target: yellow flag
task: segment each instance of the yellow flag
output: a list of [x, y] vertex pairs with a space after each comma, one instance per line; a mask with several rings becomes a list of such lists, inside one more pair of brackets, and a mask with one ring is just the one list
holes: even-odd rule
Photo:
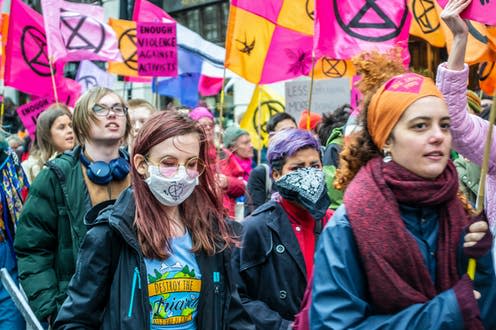
[[[489, 36], [485, 25], [474, 21], [466, 20], [469, 32], [466, 50], [465, 62], [470, 65], [492, 60], [492, 53], [489, 46]], [[441, 19], [441, 27], [444, 33], [446, 40], [448, 52], [450, 52], [453, 40], [453, 35], [445, 23]], [[443, 9], [436, 3], [436, 9], [439, 15]]]
[[120, 51], [124, 61], [122, 62], [109, 62], [108, 71], [115, 74], [124, 76], [137, 77], [138, 75], [138, 64], [136, 40], [136, 22], [134, 21], [122, 20], [110, 18], [108, 24], [112, 27], [116, 34]]
[[9, 14], [3, 13], [1, 15], [1, 56], [0, 75], [0, 79], [4, 79], [5, 61], [6, 61], [5, 52], [5, 48], [7, 43], [8, 33]]
[[[316, 62], [314, 66], [314, 79], [327, 79], [331, 78], [352, 77], [357, 73], [353, 65], [351, 60], [335, 60], [325, 57], [323, 57]], [[309, 75], [311, 77], [311, 71]]]
[[254, 148], [259, 149], [263, 146], [267, 146], [268, 140], [267, 123], [271, 117], [277, 113], [285, 111], [285, 102], [283, 98], [270, 91], [265, 87], [257, 85], [253, 93], [252, 98], [240, 123], [240, 127], [249, 132], [251, 139]]
[[281, 9], [278, 16], [277, 22], [280, 26], [309, 35], [314, 35], [314, 11], [315, 1], [303, 0], [285, 0], [282, 5]]
[[433, 46], [441, 48], [445, 46], [446, 42], [444, 34], [441, 28], [441, 21], [435, 4], [436, 0], [409, 0], [408, 3], [409, 9], [413, 17], [410, 29], [410, 34], [421, 38], [425, 40]]
[[479, 84], [481, 89], [488, 95], [493, 96], [495, 92], [496, 86], [496, 62], [484, 62], [479, 65], [478, 76], [479, 74]]
[[231, 4], [230, 8], [229, 19], [226, 37], [226, 52], [225, 67], [236, 73], [247, 80], [253, 83], [258, 83], [261, 78], [265, 60], [275, 28], [275, 24], [259, 16]]

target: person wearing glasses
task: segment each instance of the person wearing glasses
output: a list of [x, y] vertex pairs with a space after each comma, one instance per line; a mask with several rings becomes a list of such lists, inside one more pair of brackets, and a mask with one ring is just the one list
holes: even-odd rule
[[230, 270], [231, 249], [238, 243], [235, 237], [240, 225], [224, 219], [221, 193], [216, 184], [214, 174], [209, 165], [207, 136], [201, 126], [186, 115], [176, 111], [158, 112], [144, 124], [135, 139], [132, 156], [131, 177], [132, 186], [124, 191], [114, 205], [99, 205], [88, 213], [85, 220], [90, 227], [82, 243], [78, 259], [76, 272], [69, 285], [67, 297], [54, 324], [55, 329], [91, 328], [98, 329], [254, 329], [250, 319], [242, 307]]
[[102, 88], [95, 88], [88, 91], [77, 101], [73, 114], [73, 126], [74, 134], [79, 145], [67, 152], [48, 162], [32, 183], [29, 194], [18, 223], [14, 245], [17, 256], [20, 280], [28, 298], [31, 307], [40, 321], [50, 323], [54, 320], [57, 313], [66, 296], [67, 285], [75, 270], [75, 262], [80, 244], [87, 230], [83, 220], [85, 213], [93, 206], [105, 201], [114, 200], [129, 184], [129, 163], [127, 154], [119, 148], [126, 139], [131, 129], [125, 101], [110, 89]]

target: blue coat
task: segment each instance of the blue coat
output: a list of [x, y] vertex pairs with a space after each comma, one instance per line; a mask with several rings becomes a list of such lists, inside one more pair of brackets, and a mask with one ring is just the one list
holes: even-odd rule
[[[374, 307], [369, 303], [366, 276], [362, 266], [358, 249], [344, 205], [342, 205], [336, 212], [319, 239], [315, 260], [313, 292], [310, 313], [311, 329], [396, 329], [447, 329], [452, 330], [463, 329], [463, 318], [453, 289], [446, 290], [424, 304], [415, 304], [395, 314], [383, 315], [374, 313]], [[433, 280], [435, 283], [436, 263], [435, 257], [438, 228], [438, 214], [434, 208], [419, 208], [400, 206], [400, 214], [407, 228], [415, 239]], [[496, 313], [490, 313], [496, 302], [496, 280], [493, 268], [491, 255], [489, 251], [486, 255], [478, 259], [476, 279], [473, 287], [483, 295], [478, 301], [482, 320], [487, 329], [496, 329]], [[462, 236], [458, 256], [458, 268], [461, 275], [466, 272], [467, 259], [462, 255]]]

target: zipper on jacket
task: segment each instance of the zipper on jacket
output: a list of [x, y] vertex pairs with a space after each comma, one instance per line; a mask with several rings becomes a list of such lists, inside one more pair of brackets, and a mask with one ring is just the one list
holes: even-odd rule
[[214, 329], [216, 330], [221, 329], [219, 319], [219, 314], [221, 309], [220, 306], [220, 273], [218, 272], [213, 272], [214, 297], [214, 310], [213, 317]]
[[133, 278], [131, 295], [130, 299], [130, 303], [128, 311], [128, 317], [129, 319], [132, 315], [132, 310], [134, 302], [135, 293], [136, 289], [136, 282], [138, 282], [138, 289], [141, 290], [141, 280], [139, 271], [138, 267], [135, 267], [134, 269], [134, 273]]

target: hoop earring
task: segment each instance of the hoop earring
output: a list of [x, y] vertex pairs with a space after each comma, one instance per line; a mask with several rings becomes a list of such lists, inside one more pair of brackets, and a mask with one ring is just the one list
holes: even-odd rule
[[383, 162], [386, 163], [390, 162], [392, 160], [392, 156], [390, 151], [388, 150], [384, 150], [383, 153], [384, 153]]

